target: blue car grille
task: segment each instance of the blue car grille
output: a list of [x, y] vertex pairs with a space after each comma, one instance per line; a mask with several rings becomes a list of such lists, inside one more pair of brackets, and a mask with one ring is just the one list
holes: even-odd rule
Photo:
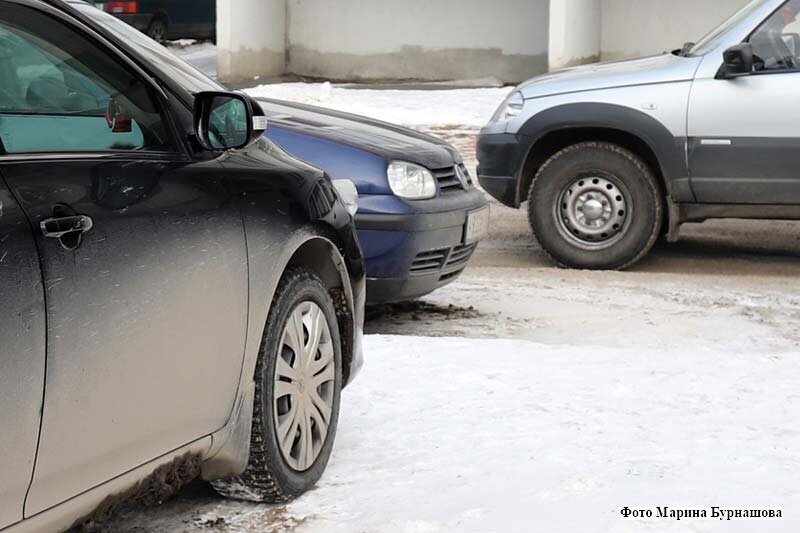
[[470, 259], [477, 245], [477, 243], [466, 245], [461, 245], [452, 249], [447, 261], [446, 266], [448, 270], [455, 267], [464, 266]]
[[[464, 190], [462, 183], [457, 174], [456, 167], [455, 166], [432, 170], [431, 171], [438, 183], [440, 191], [445, 192], [456, 189], [460, 190]], [[468, 187], [472, 185], [472, 179], [464, 164], [459, 164], [458, 166], [465, 177], [466, 175]]]
[[447, 258], [450, 249], [445, 249], [443, 250], [439, 250], [419, 253], [415, 258], [410, 269], [412, 274], [425, 274], [438, 271], [442, 268]]
[[421, 275], [439, 272], [444, 272], [440, 279], [446, 279], [458, 275], [465, 266], [473, 254], [478, 243], [473, 244], [461, 245], [451, 248], [442, 249], [433, 251], [422, 252], [415, 257], [410, 270], [412, 275]]

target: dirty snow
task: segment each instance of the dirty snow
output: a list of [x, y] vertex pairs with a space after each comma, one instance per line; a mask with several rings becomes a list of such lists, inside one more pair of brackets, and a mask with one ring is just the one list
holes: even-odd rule
[[[688, 351], [610, 349], [599, 346], [551, 346], [516, 340], [439, 339], [377, 336], [369, 339], [370, 365], [361, 380], [345, 398], [352, 408], [345, 412], [335, 460], [325, 480], [316, 491], [287, 510], [305, 525], [299, 531], [640, 531], [642, 526], [619, 521], [621, 506], [780, 506], [791, 516], [800, 502], [791, 468], [798, 468], [800, 434], [793, 425], [800, 412], [796, 384], [800, 374], [799, 355], [755, 351], [733, 344], [723, 351], [707, 345]], [[699, 531], [738, 530], [714, 522], [695, 527]]]
[[[756, 349], [746, 343], [700, 343], [691, 350], [638, 350], [589, 344], [556, 346], [520, 340], [373, 336], [367, 338], [368, 366], [345, 394], [336, 446], [328, 471], [316, 489], [287, 506], [254, 505], [209, 498], [197, 500], [183, 531], [208, 528], [230, 531], [368, 532], [537, 531], [614, 532], [655, 531], [754, 531], [752, 522], [626, 522], [619, 517], [621, 507], [766, 507], [784, 509], [785, 521], [759, 523], [757, 531], [797, 531], [800, 500], [794, 473], [800, 465], [800, 433], [795, 426], [800, 413], [800, 357], [797, 353]], [[148, 522], [161, 524], [170, 507], [149, 511]], [[135, 531], [129, 516], [114, 531]]]

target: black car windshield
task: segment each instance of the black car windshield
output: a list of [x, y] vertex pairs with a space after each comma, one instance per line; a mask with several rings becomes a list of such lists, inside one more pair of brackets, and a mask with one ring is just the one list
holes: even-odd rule
[[166, 48], [139, 31], [111, 15], [83, 2], [73, 2], [72, 5], [105, 30], [123, 40], [148, 60], [156, 65], [189, 92], [194, 93], [205, 91], [227, 91], [226, 87], [208, 77], [198, 69], [179, 58]]
[[703, 55], [712, 50], [716, 45], [718, 39], [745, 19], [757, 9], [761, 7], [768, 0], [752, 0], [732, 16], [717, 27], [695, 44], [690, 50], [688, 55]]

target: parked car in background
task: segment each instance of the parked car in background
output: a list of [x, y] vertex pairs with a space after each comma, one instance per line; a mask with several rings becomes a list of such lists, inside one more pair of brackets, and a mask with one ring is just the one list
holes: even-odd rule
[[661, 56], [568, 69], [532, 79], [514, 90], [482, 131], [478, 142], [479, 180], [488, 192], [507, 206], [518, 207], [527, 200], [531, 227], [542, 248], [562, 265], [580, 268], [609, 269], [625, 268], [645, 256], [665, 228], [670, 242], [677, 239], [680, 224], [718, 218], [800, 219], [800, 167], [796, 164], [800, 146], [800, 107], [793, 104], [800, 82], [800, 25], [797, 21], [800, 0], [754, 0], [699, 42]]
[[271, 122], [265, 135], [299, 158], [325, 170], [335, 180], [352, 180], [358, 191], [358, 211], [355, 216], [358, 233], [366, 258], [367, 282], [367, 303], [374, 304], [413, 299], [429, 293], [455, 280], [464, 270], [479, 242], [488, 233], [489, 207], [484, 194], [475, 187], [458, 151], [446, 142], [410, 129], [364, 117], [303, 104], [267, 99], [258, 100]]
[[325, 471], [335, 437], [342, 389], [360, 369], [365, 280], [363, 259], [350, 211], [356, 197], [343, 198], [322, 171], [292, 157], [262, 135], [267, 121], [255, 100], [228, 91], [129, 26], [83, 2], [52, 0], [5, 0], [0, 3], [0, 291], [0, 399], [0, 530], [57, 532], [80, 523], [98, 507], [137, 493], [151, 477], [179, 484], [199, 474], [224, 495], [263, 501], [286, 501], [308, 490]]
[[216, 39], [216, 0], [115, 0], [111, 1], [94, 2], [97, 7], [111, 14], [146, 34], [156, 41], [162, 42], [166, 40], [185, 39]]

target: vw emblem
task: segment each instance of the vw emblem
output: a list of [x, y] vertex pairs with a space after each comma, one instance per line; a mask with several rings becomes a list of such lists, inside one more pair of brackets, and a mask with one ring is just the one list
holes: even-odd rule
[[462, 165], [456, 165], [455, 169], [457, 177], [461, 185], [464, 190], [469, 190], [470, 184], [470, 179], [467, 169]]

